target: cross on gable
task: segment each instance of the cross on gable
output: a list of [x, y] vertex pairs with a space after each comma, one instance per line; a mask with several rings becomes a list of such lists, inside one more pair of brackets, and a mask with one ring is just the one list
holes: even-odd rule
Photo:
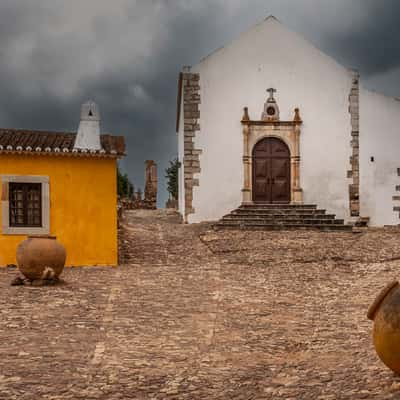
[[270, 98], [271, 99], [275, 98], [274, 97], [274, 93], [278, 92], [277, 91], [277, 90], [273, 88], [271, 88], [267, 89], [267, 92], [269, 92]]

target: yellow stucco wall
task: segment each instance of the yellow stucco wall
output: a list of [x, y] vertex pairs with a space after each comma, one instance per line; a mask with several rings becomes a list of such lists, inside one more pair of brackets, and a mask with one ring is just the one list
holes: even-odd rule
[[[110, 158], [59, 156], [0, 155], [0, 180], [2, 175], [40, 175], [49, 177], [50, 195], [50, 234], [55, 236], [67, 249], [67, 266], [92, 266], [97, 265], [116, 266], [118, 257], [117, 243], [116, 182], [116, 159]], [[5, 235], [0, 232], [0, 266], [16, 263], [15, 256], [17, 246], [27, 236], [13, 235]], [[0, 222], [2, 217], [0, 207]]]

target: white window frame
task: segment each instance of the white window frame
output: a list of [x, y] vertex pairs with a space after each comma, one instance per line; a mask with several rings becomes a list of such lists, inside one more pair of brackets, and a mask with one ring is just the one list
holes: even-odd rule
[[[1, 197], [2, 219], [1, 223], [2, 229], [2, 234], [7, 235], [44, 235], [50, 233], [50, 201], [49, 180], [49, 176], [21, 175], [0, 175], [1, 181]], [[9, 183], [41, 183], [41, 188], [42, 220], [42, 227], [10, 227], [9, 223], [10, 219], [9, 200]]]

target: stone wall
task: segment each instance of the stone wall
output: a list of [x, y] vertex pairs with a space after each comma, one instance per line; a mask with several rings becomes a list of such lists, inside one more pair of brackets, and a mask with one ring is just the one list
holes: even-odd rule
[[[393, 207], [393, 211], [395, 212], [399, 212], [399, 218], [400, 216], [400, 193], [398, 194], [393, 196], [392, 199], [395, 202]], [[400, 192], [400, 185], [396, 185], [395, 190], [397, 191], [395, 192]], [[397, 168], [397, 176], [400, 177], [400, 168]]]
[[183, 168], [184, 172], [185, 220], [189, 214], [193, 214], [195, 211], [192, 204], [193, 198], [193, 187], [199, 185], [199, 180], [194, 177], [194, 174], [200, 173], [200, 161], [199, 157], [202, 151], [194, 148], [194, 139], [196, 134], [200, 129], [200, 111], [199, 107], [200, 103], [200, 75], [196, 73], [184, 72], [182, 76], [183, 104], [184, 130], [184, 149]]
[[355, 73], [353, 78], [351, 90], [349, 96], [349, 112], [351, 116], [351, 142], [352, 154], [350, 158], [350, 162], [351, 168], [348, 172], [348, 176], [351, 180], [349, 187], [349, 196], [350, 216], [355, 217], [360, 215], [359, 184], [359, 74]]

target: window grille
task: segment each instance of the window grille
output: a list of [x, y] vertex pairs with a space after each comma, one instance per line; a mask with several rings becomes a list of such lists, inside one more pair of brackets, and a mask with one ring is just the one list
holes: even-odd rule
[[42, 227], [42, 206], [41, 202], [42, 196], [42, 187], [41, 183], [11, 183], [9, 185], [9, 206], [10, 214], [9, 212], [10, 222], [9, 220], [10, 227]]

